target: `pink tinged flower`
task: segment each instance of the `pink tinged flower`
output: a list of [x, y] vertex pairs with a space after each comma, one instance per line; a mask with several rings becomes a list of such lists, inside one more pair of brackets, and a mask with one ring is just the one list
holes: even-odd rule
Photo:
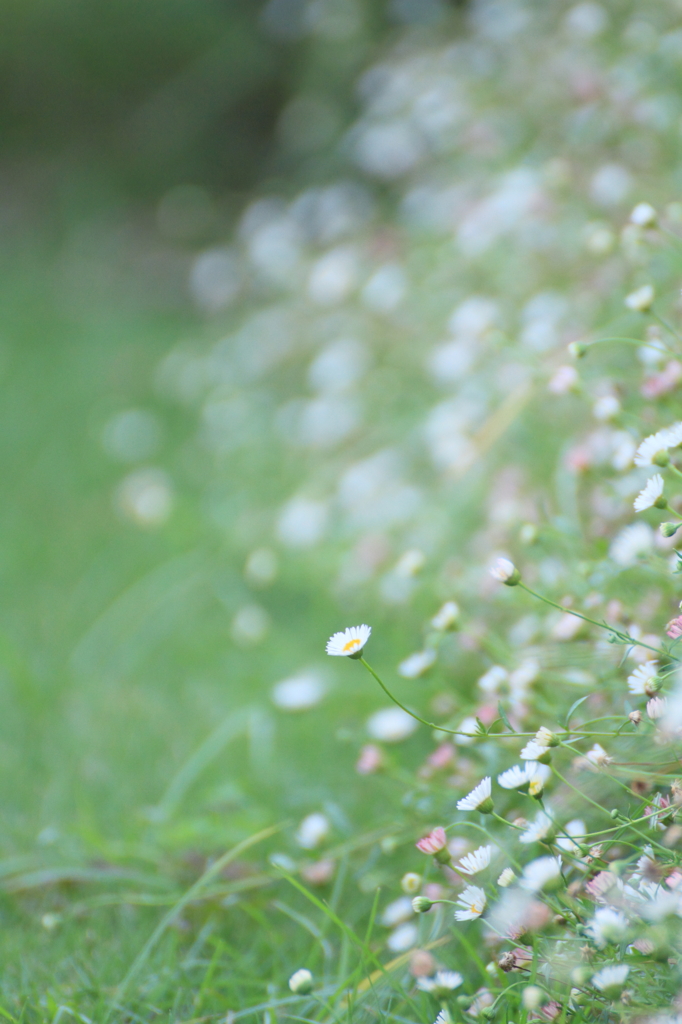
[[462, 909], [455, 910], [455, 917], [457, 921], [465, 921], [474, 920], [482, 915], [487, 901], [485, 892], [482, 888], [475, 886], [467, 886], [458, 897], [457, 903]]
[[579, 375], [575, 367], [570, 365], [562, 365], [556, 371], [548, 383], [548, 390], [552, 393], [558, 395], [562, 395], [576, 388], [579, 382]]
[[447, 845], [447, 837], [444, 828], [439, 826], [434, 829], [429, 835], [422, 838], [416, 844], [417, 849], [426, 854], [434, 855], [445, 849]]
[[673, 639], [679, 639], [682, 635], [682, 616], [681, 614], [667, 623], [666, 630], [667, 635]]
[[380, 770], [383, 764], [383, 752], [376, 744], [368, 744], [362, 747], [355, 769], [358, 774], [364, 775], [373, 774]]
[[446, 767], [454, 761], [455, 755], [455, 747], [450, 742], [446, 742], [438, 746], [429, 756], [427, 760], [429, 765], [435, 769], [441, 769]]
[[646, 709], [648, 717], [652, 720], [656, 720], [660, 718], [665, 714], [667, 707], [667, 702], [665, 698], [654, 697], [647, 702]]
[[649, 377], [642, 385], [640, 390], [643, 397], [650, 399], [656, 398], [675, 389], [682, 379], [682, 364], [677, 360], [670, 360], [662, 372]]

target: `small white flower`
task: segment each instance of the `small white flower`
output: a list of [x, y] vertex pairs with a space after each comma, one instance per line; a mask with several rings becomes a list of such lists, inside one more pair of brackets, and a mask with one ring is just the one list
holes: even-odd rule
[[655, 296], [654, 288], [649, 284], [640, 287], [627, 295], [624, 300], [624, 303], [627, 308], [634, 311], [643, 312], [647, 311], [652, 306]]
[[492, 576], [501, 583], [510, 584], [517, 582], [520, 576], [514, 564], [506, 558], [500, 557], [496, 561], [490, 570]]
[[626, 965], [612, 965], [603, 968], [592, 977], [592, 984], [601, 991], [605, 991], [620, 988], [625, 982], [629, 973], [629, 967]]
[[455, 911], [455, 918], [459, 921], [464, 921], [473, 920], [481, 916], [486, 906], [486, 895], [483, 889], [476, 886], [467, 886], [458, 897], [457, 902], [463, 909]]
[[654, 697], [648, 701], [646, 707], [647, 714], [650, 719], [655, 721], [663, 716], [667, 709], [667, 702], [665, 698], [658, 697]]
[[609, 549], [609, 556], [617, 564], [624, 568], [630, 567], [636, 563], [640, 555], [645, 555], [652, 549], [654, 542], [654, 534], [650, 526], [643, 522], [637, 522], [624, 527], [613, 540]]
[[645, 510], [654, 506], [663, 494], [664, 488], [664, 482], [661, 474], [654, 474], [650, 479], [634, 501], [634, 510], [638, 512]]
[[299, 969], [291, 976], [288, 983], [291, 991], [296, 994], [307, 994], [313, 989], [313, 975], [308, 969]]
[[549, 746], [538, 743], [537, 739], [532, 739], [525, 746], [520, 753], [521, 759], [528, 761], [538, 761], [543, 757], [547, 755], [549, 751]]
[[453, 601], [446, 601], [431, 620], [431, 626], [436, 630], [441, 631], [445, 631], [453, 628], [459, 618], [460, 612], [459, 606]]
[[508, 680], [508, 672], [503, 666], [495, 665], [485, 672], [483, 676], [479, 678], [478, 685], [483, 692], [489, 695], [493, 695], [497, 693], [502, 684]]
[[458, 865], [459, 869], [466, 874], [473, 875], [478, 873], [488, 867], [490, 863], [493, 850], [491, 845], [485, 845], [478, 848], [471, 853], [461, 858]]
[[457, 971], [438, 971], [433, 978], [419, 978], [417, 981], [417, 987], [422, 991], [429, 992], [440, 998], [444, 998], [462, 984], [464, 979]]
[[326, 816], [319, 812], [315, 812], [306, 816], [300, 824], [296, 836], [296, 840], [299, 846], [305, 849], [313, 849], [322, 843], [329, 833], [330, 829], [330, 824]]
[[497, 880], [497, 884], [501, 887], [505, 888], [512, 884], [516, 877], [515, 873], [511, 868], [507, 867], [501, 873]]
[[491, 777], [486, 777], [466, 796], [458, 801], [456, 807], [460, 810], [476, 810], [489, 801], [491, 802]]
[[398, 707], [387, 707], [379, 710], [372, 714], [367, 721], [366, 728], [368, 733], [372, 738], [381, 742], [396, 743], [408, 738], [416, 729], [418, 725], [417, 721], [405, 711]]
[[644, 467], [654, 464], [655, 457], [661, 453], [677, 447], [682, 443], [682, 422], [678, 421], [670, 426], [659, 431], [645, 438], [638, 447], [634, 460], [637, 466]]
[[639, 666], [629, 675], [627, 680], [629, 692], [634, 695], [644, 695], [653, 696], [655, 690], [652, 686], [652, 680], [656, 679], [657, 667], [657, 662], [653, 660], [645, 663]]
[[408, 872], [401, 878], [401, 889], [407, 894], [411, 896], [418, 892], [422, 884], [422, 876], [415, 872]]
[[534, 762], [527, 762], [525, 766], [516, 765], [508, 769], [497, 777], [497, 782], [502, 788], [509, 789], [519, 789], [530, 782], [530, 775], [528, 769], [528, 765]]
[[326, 647], [326, 654], [334, 656], [358, 656], [366, 644], [371, 634], [371, 627], [365, 624], [355, 627], [349, 627], [344, 630], [333, 635], [328, 641]]
[[618, 943], [624, 939], [628, 929], [628, 921], [622, 911], [608, 907], [602, 907], [597, 909], [592, 920], [588, 925], [586, 930], [598, 947], [603, 949], [609, 942]]
[[524, 867], [523, 874], [519, 885], [528, 891], [535, 892], [542, 889], [550, 883], [560, 878], [562, 862], [560, 857], [544, 856], [531, 862]]
[[553, 823], [549, 817], [544, 811], [540, 811], [536, 816], [533, 822], [530, 823], [519, 837], [519, 842], [526, 844], [530, 844], [545, 839], [553, 829]]
[[564, 834], [557, 837], [555, 842], [558, 847], [568, 852], [575, 854], [579, 854], [581, 850], [572, 837], [584, 836], [586, 832], [586, 825], [582, 819], [573, 819], [566, 824], [562, 830]]
[[585, 755], [588, 762], [596, 767], [602, 767], [610, 763], [612, 759], [599, 743], [595, 743], [591, 749]]
[[541, 746], [548, 747], [558, 744], [556, 738], [553, 732], [544, 726], [541, 726], [536, 733], [535, 740]]
[[630, 222], [639, 227], [649, 227], [655, 224], [657, 219], [657, 213], [655, 208], [648, 202], [641, 202], [635, 206], [630, 215]]
[[399, 953], [404, 952], [411, 948], [416, 944], [418, 937], [418, 930], [415, 924], [408, 922], [400, 925], [392, 931], [387, 940], [387, 946], [391, 951]]
[[436, 651], [427, 649], [413, 654], [401, 662], [398, 666], [397, 673], [404, 678], [415, 679], [422, 675], [433, 665], [436, 660]]

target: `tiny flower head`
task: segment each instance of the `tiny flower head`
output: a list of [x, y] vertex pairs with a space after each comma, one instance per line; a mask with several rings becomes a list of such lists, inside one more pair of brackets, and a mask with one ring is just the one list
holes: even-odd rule
[[412, 895], [418, 892], [422, 884], [422, 876], [415, 872], [407, 872], [401, 879], [401, 890], [408, 895]]
[[313, 987], [313, 975], [308, 969], [299, 969], [291, 976], [288, 983], [290, 989], [294, 994], [303, 995], [310, 993]]
[[422, 651], [416, 652], [405, 659], [398, 665], [398, 674], [404, 678], [413, 679], [419, 678], [422, 675], [435, 663], [437, 655], [436, 651], [432, 649], [427, 649]]
[[657, 220], [657, 211], [649, 202], [640, 202], [635, 206], [630, 215], [630, 223], [638, 227], [650, 227], [654, 226]]
[[609, 943], [619, 943], [625, 938], [628, 928], [628, 921], [622, 911], [609, 907], [602, 907], [597, 909], [591, 921], [586, 928], [587, 933], [601, 950]]
[[487, 868], [490, 863], [492, 854], [492, 846], [485, 845], [478, 848], [471, 853], [461, 858], [458, 864], [458, 869], [462, 872], [468, 875], [474, 875]]
[[457, 802], [457, 809], [462, 810], [478, 810], [482, 813], [491, 813], [493, 809], [493, 804], [491, 796], [491, 777], [486, 777], [466, 796]]
[[419, 978], [417, 981], [417, 986], [420, 990], [431, 993], [437, 998], [447, 998], [448, 995], [462, 984], [464, 979], [458, 972], [452, 971], [439, 971], [431, 978]]
[[507, 867], [502, 872], [498, 878], [497, 883], [500, 887], [505, 888], [512, 884], [516, 877], [515, 873], [511, 868]]
[[553, 830], [553, 822], [544, 811], [540, 811], [536, 816], [533, 822], [529, 824], [519, 837], [519, 842], [525, 844], [529, 844], [547, 839], [551, 834]]
[[603, 968], [592, 977], [592, 984], [607, 996], [614, 999], [620, 992], [626, 980], [629, 973], [629, 969], [628, 965], [619, 964], [607, 966]]
[[629, 675], [627, 680], [629, 692], [634, 695], [646, 695], [650, 697], [654, 696], [660, 687], [660, 681], [657, 675], [657, 671], [658, 663], [654, 660], [650, 660], [639, 666]]
[[664, 466], [668, 464], [669, 460], [667, 453], [669, 449], [678, 447], [682, 441], [682, 422], [678, 422], [655, 433], [645, 438], [638, 447], [634, 460], [636, 466], [645, 467], [653, 464]]
[[531, 892], [554, 887], [561, 881], [561, 870], [562, 862], [560, 857], [544, 856], [531, 862], [524, 867], [523, 873], [520, 883], [521, 887]]
[[646, 485], [634, 501], [634, 509], [638, 512], [645, 510], [652, 507], [663, 508], [667, 507], [667, 501], [663, 496], [664, 486], [664, 482], [661, 474], [656, 474], [649, 479]]
[[646, 709], [647, 714], [650, 719], [655, 721], [663, 716], [667, 709], [667, 702], [665, 698], [657, 697], [653, 697], [647, 702]]
[[611, 762], [612, 758], [608, 755], [604, 749], [599, 743], [595, 743], [585, 756], [588, 762], [595, 767], [602, 767], [607, 765]]
[[666, 632], [668, 636], [675, 640], [682, 637], [682, 615], [679, 615], [668, 623], [666, 627]]
[[539, 743], [536, 737], [529, 741], [521, 751], [519, 756], [524, 760], [546, 763], [550, 760], [550, 750], [548, 745]]
[[475, 886], [467, 886], [458, 897], [457, 903], [462, 909], [455, 910], [455, 918], [459, 921], [464, 921], [473, 920], [481, 916], [486, 906], [486, 894], [482, 888]]
[[540, 746], [547, 747], [557, 746], [559, 744], [559, 740], [552, 731], [543, 726], [536, 732], [535, 740]]
[[356, 627], [349, 627], [344, 630], [333, 635], [326, 644], [326, 654], [333, 656], [344, 656], [358, 659], [371, 634], [371, 627], [364, 624]]
[[451, 630], [456, 626], [460, 613], [459, 606], [453, 601], [446, 601], [431, 620], [431, 625], [435, 630], [442, 631]]
[[519, 571], [510, 560], [500, 557], [496, 561], [490, 570], [491, 575], [497, 580], [502, 583], [509, 586], [514, 586], [518, 584], [521, 577]]
[[412, 908], [415, 913], [426, 913], [433, 907], [433, 901], [427, 897], [422, 895], [413, 897], [412, 902]]
[[430, 834], [420, 839], [416, 844], [417, 849], [426, 854], [431, 855], [435, 855], [447, 849], [447, 837], [444, 828], [440, 826], [432, 830]]
[[505, 789], [520, 789], [529, 784], [531, 776], [528, 770], [528, 764], [533, 762], [527, 762], [525, 766], [516, 765], [506, 770], [498, 776], [497, 781], [500, 786]]
[[625, 306], [632, 311], [644, 312], [650, 309], [656, 296], [653, 288], [649, 283], [635, 290], [627, 295], [624, 301]]

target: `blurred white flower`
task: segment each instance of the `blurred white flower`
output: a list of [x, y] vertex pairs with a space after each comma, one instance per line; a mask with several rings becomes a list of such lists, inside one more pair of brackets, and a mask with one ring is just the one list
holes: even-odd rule
[[215, 313], [227, 306], [235, 300], [242, 288], [243, 272], [235, 250], [224, 248], [215, 248], [202, 253], [195, 259], [190, 272], [190, 290], [198, 306], [209, 313]]
[[502, 872], [498, 878], [497, 883], [500, 887], [505, 888], [509, 886], [515, 881], [516, 877], [515, 873], [511, 868], [507, 867]]
[[539, 811], [535, 818], [524, 830], [518, 837], [519, 842], [526, 845], [546, 839], [548, 835], [552, 832], [554, 826], [552, 821], [544, 811]]
[[463, 978], [458, 972], [452, 971], [438, 971], [432, 978], [417, 978], [417, 987], [421, 990], [432, 994], [439, 998], [446, 998], [450, 993], [463, 984]]
[[640, 555], [648, 554], [654, 546], [654, 532], [648, 524], [639, 522], [624, 527], [613, 540], [609, 549], [609, 556], [614, 562], [624, 568], [628, 568], [636, 563]]
[[493, 665], [478, 681], [478, 686], [487, 696], [498, 694], [500, 687], [509, 679], [507, 670], [503, 666]]
[[291, 991], [295, 994], [302, 995], [307, 994], [312, 990], [313, 984], [313, 975], [308, 969], [298, 969], [290, 978], [288, 984]]
[[308, 295], [314, 303], [321, 306], [330, 306], [341, 302], [348, 297], [357, 284], [359, 270], [357, 258], [353, 250], [339, 246], [320, 257], [311, 270], [308, 282]]
[[659, 685], [652, 686], [652, 681], [657, 679], [657, 673], [658, 663], [654, 660], [650, 660], [639, 666], [629, 675], [627, 680], [629, 692], [634, 695], [644, 695], [653, 696]]
[[254, 645], [262, 641], [270, 628], [270, 617], [266, 610], [257, 604], [247, 604], [238, 610], [233, 618], [230, 629], [231, 637], [240, 645]]
[[460, 611], [459, 606], [453, 601], [446, 601], [431, 620], [431, 625], [435, 630], [444, 631], [453, 628], [459, 619]]
[[316, 848], [326, 839], [331, 829], [330, 823], [326, 816], [319, 812], [313, 812], [305, 817], [301, 822], [296, 834], [296, 841], [300, 847], [307, 850]]
[[375, 313], [384, 314], [390, 313], [398, 307], [406, 294], [407, 284], [405, 272], [401, 266], [391, 263], [379, 267], [369, 279], [363, 289], [361, 295], [364, 305]]
[[649, 310], [653, 303], [655, 298], [655, 294], [654, 289], [651, 285], [647, 284], [628, 294], [624, 300], [624, 305], [629, 309], [633, 311], [642, 312]]
[[382, 912], [381, 917], [381, 923], [386, 927], [394, 927], [408, 920], [413, 916], [414, 912], [411, 898], [406, 895], [398, 898], [387, 905]]
[[170, 478], [165, 472], [159, 469], [141, 469], [130, 474], [121, 481], [115, 494], [118, 506], [124, 515], [140, 526], [149, 527], [157, 527], [162, 525], [169, 519], [173, 505], [173, 496]]
[[271, 691], [271, 698], [274, 704], [282, 710], [293, 712], [307, 710], [319, 704], [326, 691], [326, 685], [321, 675], [313, 670], [309, 670], [283, 680], [276, 684]]
[[412, 716], [398, 707], [382, 709], [371, 715], [366, 724], [368, 734], [374, 739], [388, 743], [395, 743], [407, 738], [414, 732], [418, 724]]
[[649, 202], [641, 202], [635, 206], [630, 215], [630, 221], [637, 226], [642, 227], [651, 227], [657, 222], [657, 211]]
[[436, 650], [427, 649], [419, 652], [416, 652], [405, 659], [398, 665], [398, 674], [405, 678], [412, 679], [416, 679], [422, 675], [435, 663], [437, 656]]
[[596, 910], [594, 916], [587, 926], [586, 930], [596, 945], [602, 949], [609, 943], [620, 943], [626, 936], [628, 929], [628, 920], [622, 911], [609, 907], [601, 907]]
[[312, 547], [322, 539], [326, 531], [328, 516], [328, 506], [326, 502], [302, 497], [295, 497], [290, 500], [281, 511], [277, 522], [277, 535], [282, 542], [289, 547], [300, 548]]
[[531, 862], [524, 867], [520, 882], [520, 886], [524, 889], [531, 892], [539, 891], [551, 883], [555, 882], [561, 877], [562, 857], [544, 856]]
[[389, 936], [387, 940], [387, 947], [393, 952], [400, 953], [412, 948], [417, 943], [418, 937], [418, 927], [414, 924], [409, 922], [398, 926]]
[[320, 351], [311, 364], [308, 371], [308, 381], [314, 389], [327, 393], [336, 393], [345, 391], [358, 382], [366, 371], [369, 364], [369, 356], [366, 348], [358, 341], [352, 338], [342, 338], [332, 343]]
[[622, 988], [629, 974], [629, 966], [620, 964], [608, 966], [603, 968], [592, 976], [592, 984], [601, 991], [607, 993]]
[[664, 455], [671, 448], [675, 448], [682, 443], [682, 422], [678, 422], [647, 437], [640, 443], [634, 460], [636, 465], [644, 467], [654, 464], [657, 456]]

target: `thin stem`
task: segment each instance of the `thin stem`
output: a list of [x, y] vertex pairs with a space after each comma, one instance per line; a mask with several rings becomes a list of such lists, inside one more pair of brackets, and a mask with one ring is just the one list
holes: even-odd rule
[[534, 597], [562, 612], [570, 614], [611, 633], [619, 638], [625, 643], [643, 647], [653, 651], [661, 657], [669, 657], [668, 653], [636, 639], [612, 626], [604, 622], [600, 622], [570, 608], [562, 605], [534, 591], [521, 581], [517, 585]]
[[[631, 338], [617, 337], [608, 337], [604, 338], [600, 338], [586, 344], [588, 350], [596, 345], [604, 343], [613, 342], [627, 343], [641, 347], [645, 347], [651, 344], [644, 340]], [[662, 348], [671, 355], [676, 355], [676, 351], [661, 343], [657, 347]]]

